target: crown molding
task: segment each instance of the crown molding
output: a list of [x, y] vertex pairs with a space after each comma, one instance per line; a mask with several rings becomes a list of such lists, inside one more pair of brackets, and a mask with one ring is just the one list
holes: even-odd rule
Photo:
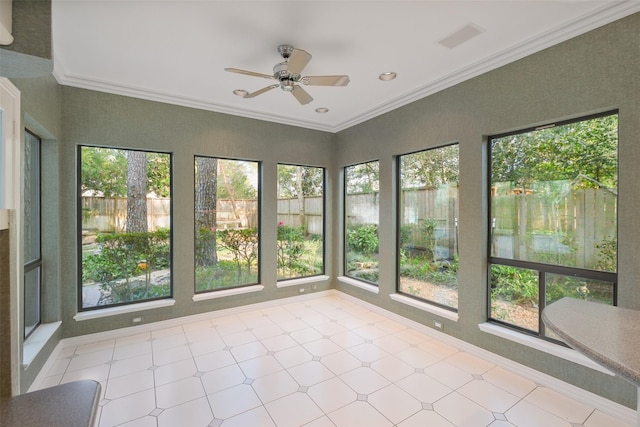
[[403, 93], [384, 103], [360, 112], [336, 124], [327, 124], [296, 119], [276, 114], [257, 111], [159, 91], [67, 73], [62, 63], [54, 58], [54, 69], [53, 74], [59, 84], [80, 88], [115, 94], [209, 111], [304, 128], [332, 133], [337, 133], [391, 111], [510, 63], [640, 11], [640, 2], [636, 0], [625, 0], [608, 3], [597, 9], [542, 34], [531, 38], [452, 73], [408, 93]]

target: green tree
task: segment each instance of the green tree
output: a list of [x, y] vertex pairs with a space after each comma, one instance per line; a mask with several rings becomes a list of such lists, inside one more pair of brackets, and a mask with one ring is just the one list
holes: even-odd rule
[[[82, 192], [107, 197], [127, 197], [127, 184], [125, 179], [128, 167], [127, 150], [95, 147], [81, 147], [82, 179], [81, 188]], [[170, 155], [165, 153], [157, 153], [147, 152], [147, 171], [146, 182], [147, 189], [160, 197], [170, 197], [171, 190], [170, 185]]]
[[147, 153], [147, 187], [149, 191], [155, 193], [158, 197], [167, 198], [171, 196], [171, 175], [170, 171], [171, 163], [171, 159], [170, 155], [163, 153]]
[[346, 179], [347, 193], [351, 194], [358, 193], [370, 193], [379, 191], [379, 161], [371, 161], [373, 162], [363, 163], [351, 166], [346, 169]]
[[126, 180], [122, 178], [127, 176], [127, 161], [125, 151], [115, 149], [91, 147], [81, 147], [81, 154], [82, 176], [81, 189], [82, 193], [89, 193], [93, 195], [100, 195], [106, 197], [125, 197], [127, 191]]
[[257, 191], [252, 182], [250, 181], [249, 176], [256, 174], [257, 163], [234, 160], [218, 159], [218, 171], [221, 179], [218, 179], [217, 189], [218, 193], [218, 198], [224, 200], [232, 200], [255, 199], [257, 196]]
[[147, 204], [146, 200], [147, 196], [147, 162], [146, 153], [142, 151], [126, 151], [127, 163], [127, 207], [126, 230], [129, 233], [142, 233], [147, 232]]
[[445, 184], [454, 184], [458, 182], [459, 170], [459, 152], [458, 145], [456, 144], [402, 156], [401, 164], [403, 188], [437, 188]]
[[617, 188], [617, 139], [618, 119], [617, 114], [602, 117], [494, 139], [491, 142], [491, 178], [493, 183], [502, 182], [510, 182], [517, 188], [530, 189], [535, 182], [562, 180], [580, 180], [580, 186], [595, 188], [603, 186], [610, 188]]

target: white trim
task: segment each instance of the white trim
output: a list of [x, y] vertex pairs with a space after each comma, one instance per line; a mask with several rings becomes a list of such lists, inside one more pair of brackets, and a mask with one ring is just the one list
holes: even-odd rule
[[282, 280], [277, 282], [276, 287], [281, 288], [302, 285], [313, 283], [328, 281], [330, 277], [326, 275], [320, 275], [308, 277], [298, 278], [287, 280]]
[[0, 136], [0, 150], [4, 151], [0, 157], [4, 163], [0, 166], [3, 176], [0, 182], [3, 186], [2, 191], [0, 191], [0, 208], [19, 210], [21, 205], [21, 127], [20, 92], [12, 83], [9, 79], [0, 77], [0, 83], [1, 101], [0, 108], [4, 113], [2, 117], [4, 123], [0, 128], [4, 134]]
[[420, 332], [428, 336], [436, 338], [461, 350], [482, 358], [494, 364], [543, 386], [566, 395], [570, 395], [577, 400], [625, 422], [634, 426], [636, 422], [636, 411], [619, 404], [518, 363], [441, 332], [340, 291], [332, 289], [324, 291], [242, 306], [146, 324], [81, 336], [62, 339], [37, 377], [30, 389], [35, 391], [51, 365], [63, 349], [108, 339], [113, 339], [200, 321], [218, 318], [250, 311], [263, 309], [289, 303], [310, 300], [322, 297], [333, 296], [347, 300]]
[[23, 348], [23, 355], [22, 364], [24, 369], [26, 370], [51, 338], [61, 326], [62, 322], [60, 321], [51, 323], [43, 324], [39, 325], [35, 331], [25, 340]]
[[149, 100], [249, 118], [334, 133], [344, 130], [465, 81], [590, 31], [640, 11], [640, 1], [624, 1], [606, 2], [602, 7], [531, 38], [482, 60], [457, 70], [411, 92], [399, 94], [397, 97], [346, 118], [342, 122], [325, 123], [288, 117], [273, 113], [241, 108], [201, 99], [139, 87], [130, 86], [111, 81], [105, 81], [81, 75], [67, 73], [64, 66], [59, 59], [54, 58], [55, 63], [53, 75], [60, 84]]
[[438, 316], [452, 321], [457, 322], [459, 318], [459, 316], [457, 312], [445, 309], [434, 305], [427, 302], [417, 300], [417, 299], [408, 297], [401, 294], [396, 293], [388, 295], [391, 299], [402, 304], [408, 305], [415, 308]]
[[20, 92], [14, 84], [7, 78], [0, 78], [0, 109], [3, 113], [0, 118], [3, 122], [1, 130], [4, 135], [0, 135], [0, 150], [2, 150], [0, 169], [0, 185], [4, 187], [0, 191], [0, 208], [11, 209], [8, 213], [10, 238], [10, 318], [17, 320], [11, 323], [10, 334], [11, 391], [13, 395], [20, 394], [21, 372], [20, 364], [23, 341], [22, 321], [23, 317], [22, 293], [24, 276], [24, 271], [22, 247], [22, 223], [23, 213], [21, 203], [21, 169], [22, 165], [21, 148], [21, 97]]
[[339, 282], [359, 288], [370, 292], [375, 294], [379, 294], [379, 287], [365, 282], [348, 277], [344, 276], [340, 276], [337, 278]]
[[176, 303], [174, 299], [161, 299], [163, 300], [150, 301], [107, 308], [81, 312], [78, 313], [72, 318], [77, 321], [83, 321], [87, 320], [120, 315], [120, 314], [133, 313], [141, 311], [172, 306]]
[[336, 291], [330, 290], [318, 292], [251, 304], [186, 316], [133, 326], [62, 339], [60, 342], [61, 349], [71, 347], [87, 344], [103, 340], [121, 338], [136, 334], [154, 331], [183, 325], [187, 323], [196, 322], [239, 314], [249, 311], [269, 308], [296, 301], [296, 302], [334, 295]]
[[264, 289], [264, 285], [255, 285], [253, 286], [247, 286], [229, 289], [219, 290], [213, 290], [213, 291], [195, 294], [191, 299], [195, 302], [208, 300], [222, 298], [235, 295], [239, 295], [248, 293], [259, 292]]
[[478, 324], [479, 329], [483, 332], [503, 338], [549, 354], [572, 362], [598, 371], [615, 377], [615, 374], [609, 370], [594, 362], [585, 356], [575, 350], [534, 337], [490, 322]]

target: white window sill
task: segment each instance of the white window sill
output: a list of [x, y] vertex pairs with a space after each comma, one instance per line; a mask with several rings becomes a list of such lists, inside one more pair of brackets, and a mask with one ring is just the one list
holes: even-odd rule
[[172, 306], [176, 303], [174, 299], [164, 299], [160, 300], [137, 303], [114, 307], [107, 308], [88, 311], [80, 312], [74, 316], [74, 320], [79, 321], [83, 321], [93, 319], [113, 316], [122, 314], [131, 313], [158, 308]]
[[213, 299], [222, 298], [230, 296], [262, 291], [265, 287], [261, 285], [255, 285], [253, 286], [248, 286], [229, 289], [222, 290], [218, 290], [202, 293], [195, 294], [191, 299], [195, 302], [209, 300]]
[[326, 275], [320, 275], [316, 276], [306, 277], [287, 280], [282, 280], [277, 282], [276, 286], [279, 288], [301, 285], [326, 281], [330, 279], [330, 277]]
[[490, 322], [486, 322], [478, 325], [480, 330], [487, 333], [527, 346], [554, 356], [559, 357], [577, 364], [614, 376], [616, 375], [607, 369], [596, 363], [580, 353], [572, 349], [556, 344], [522, 333], [510, 329]]
[[23, 367], [26, 369], [33, 361], [49, 340], [61, 326], [62, 321], [39, 325], [34, 333], [28, 337], [23, 346]]
[[452, 321], [457, 322], [459, 318], [458, 313], [453, 311], [442, 308], [434, 305], [427, 302], [420, 301], [410, 297], [403, 295], [395, 293], [389, 295], [391, 299], [395, 301], [418, 309], [438, 316]]
[[379, 294], [379, 287], [359, 280], [354, 279], [345, 276], [341, 276], [337, 278], [339, 282], [353, 286], [370, 292], [375, 294]]

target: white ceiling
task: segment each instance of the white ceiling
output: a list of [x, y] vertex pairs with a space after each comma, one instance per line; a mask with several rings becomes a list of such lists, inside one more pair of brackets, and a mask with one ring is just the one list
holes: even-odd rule
[[[54, 75], [61, 84], [136, 97], [326, 131], [336, 132], [495, 68], [640, 10], [640, 1], [576, 0], [544, 1], [540, 0], [344, 1], [144, 0], [52, 0]], [[225, 72], [227, 66], [269, 74], [281, 58], [276, 49], [281, 43], [289, 43], [314, 55], [302, 75], [349, 74], [351, 82], [347, 87], [304, 86], [315, 101], [303, 107], [288, 93], [275, 89], [253, 99], [244, 99], [233, 94], [234, 88], [253, 92], [274, 82], [265, 79]], [[482, 30], [480, 34], [451, 49], [438, 42], [468, 26]], [[394, 81], [384, 82], [378, 79], [379, 73], [392, 70], [399, 75]], [[314, 112], [319, 106], [331, 110], [324, 114]]]

